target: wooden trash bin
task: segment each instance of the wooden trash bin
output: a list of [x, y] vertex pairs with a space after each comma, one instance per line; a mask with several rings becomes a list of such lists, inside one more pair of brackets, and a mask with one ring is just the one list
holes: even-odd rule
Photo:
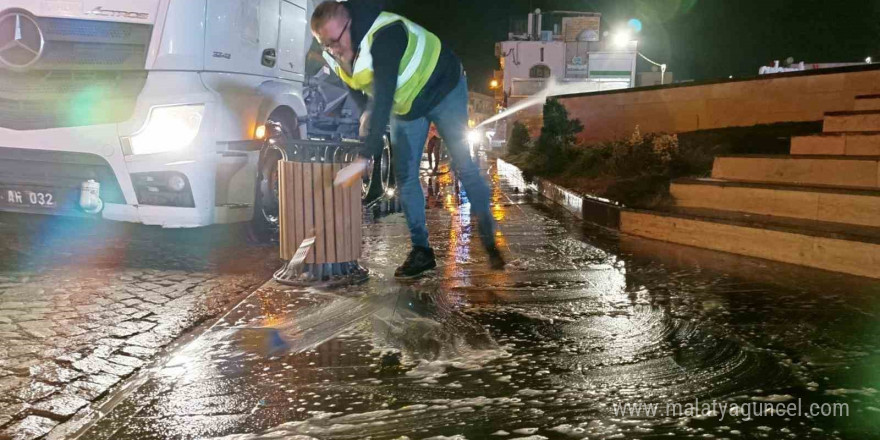
[[[278, 162], [279, 196], [280, 257], [289, 262], [276, 273], [275, 280], [288, 284], [348, 283], [362, 281], [368, 273], [358, 263], [362, 249], [362, 187], [359, 183], [347, 188], [334, 186], [333, 181], [337, 172], [354, 161], [359, 144], [306, 141], [294, 141], [289, 145], [283, 145], [282, 160]], [[311, 237], [316, 239], [302, 261], [293, 260], [301, 243]]]

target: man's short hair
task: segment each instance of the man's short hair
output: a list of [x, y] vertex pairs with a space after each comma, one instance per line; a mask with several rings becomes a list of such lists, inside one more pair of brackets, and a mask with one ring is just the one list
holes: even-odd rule
[[312, 15], [310, 24], [312, 32], [316, 33], [321, 28], [330, 20], [336, 18], [348, 19], [350, 16], [346, 7], [342, 3], [331, 0], [322, 3], [316, 7]]

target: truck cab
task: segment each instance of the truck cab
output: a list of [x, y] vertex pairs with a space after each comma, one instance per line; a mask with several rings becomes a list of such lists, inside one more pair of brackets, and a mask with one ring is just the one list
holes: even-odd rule
[[5, 0], [0, 7], [0, 210], [33, 213], [84, 216], [170, 227], [193, 227], [251, 220], [260, 210], [260, 192], [268, 178], [259, 169], [266, 122], [282, 127], [285, 137], [306, 138], [307, 108], [303, 99], [306, 53], [313, 40], [308, 28], [311, 0]]

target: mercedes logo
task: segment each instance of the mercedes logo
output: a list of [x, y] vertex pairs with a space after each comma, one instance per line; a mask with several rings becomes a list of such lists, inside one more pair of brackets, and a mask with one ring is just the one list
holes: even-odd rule
[[38, 61], [43, 53], [45, 43], [43, 34], [37, 23], [31, 16], [17, 12], [13, 12], [0, 16], [0, 63], [14, 69], [21, 69], [29, 67]]

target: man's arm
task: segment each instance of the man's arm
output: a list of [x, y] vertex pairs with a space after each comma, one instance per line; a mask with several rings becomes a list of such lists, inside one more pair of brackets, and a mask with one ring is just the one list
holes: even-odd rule
[[404, 27], [402, 23], [397, 23], [381, 30], [376, 34], [372, 46], [371, 53], [373, 60], [374, 77], [373, 82], [373, 98], [368, 107], [370, 113], [369, 130], [361, 156], [371, 158], [378, 156], [381, 152], [384, 144], [383, 136], [389, 123], [401, 60], [406, 50], [408, 41]]
[[334, 181], [334, 185], [351, 186], [365, 171], [369, 158], [375, 158], [380, 154], [384, 145], [383, 136], [390, 117], [400, 64], [408, 43], [406, 33], [402, 23], [397, 23], [381, 30], [375, 35], [371, 51], [374, 72], [373, 85], [373, 99], [367, 106], [367, 112], [371, 113], [369, 120], [369, 131], [363, 148], [358, 159], [338, 172]]

